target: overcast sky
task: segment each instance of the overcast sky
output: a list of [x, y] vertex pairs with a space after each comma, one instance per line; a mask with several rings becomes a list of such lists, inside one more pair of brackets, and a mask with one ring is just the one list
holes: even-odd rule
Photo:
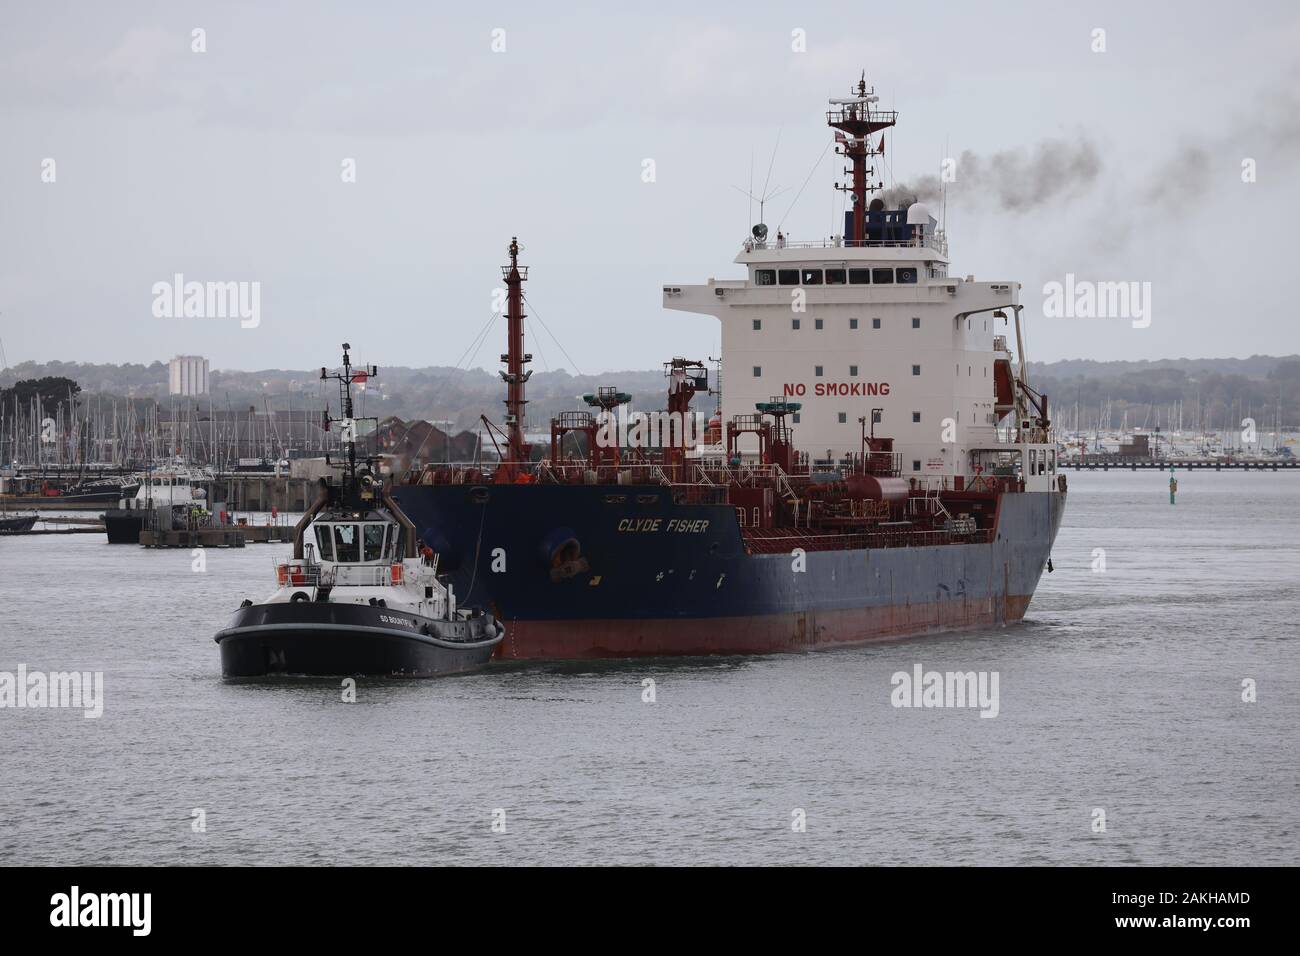
[[[864, 66], [884, 105], [900, 110], [889, 137], [887, 182], [935, 174], [943, 157], [974, 157], [959, 167], [947, 213], [953, 274], [1024, 283], [1030, 359], [1246, 356], [1300, 352], [1294, 303], [1300, 182], [1300, 5], [1293, 3], [459, 4], [452, 12], [435, 3], [0, 3], [0, 335], [8, 360], [150, 362], [180, 353], [207, 355], [215, 369], [312, 366], [334, 362], [338, 342], [349, 339], [365, 361], [401, 365], [456, 365], [492, 314], [492, 291], [511, 235], [519, 235], [531, 268], [529, 346], [537, 369], [651, 368], [676, 353], [702, 359], [718, 353], [716, 321], [661, 309], [660, 286], [741, 275], [732, 261], [750, 224], [748, 199], [735, 187], [785, 189], [765, 211], [794, 239], [828, 235], [842, 206], [831, 188], [842, 161], [827, 152], [826, 97], [845, 94]], [[1041, 317], [1044, 282], [1079, 279], [1152, 282], [1150, 328], [1123, 319], [1050, 319]], [[260, 282], [260, 326], [242, 329], [237, 318], [155, 318], [152, 286], [181, 272], [187, 280]], [[471, 363], [495, 369], [505, 335], [495, 327]], [[985, 170], [988, 188], [961, 181], [964, 168]], [[1256, 160], [1257, 182], [1242, 183], [1242, 159]], [[206, 53], [192, 51], [194, 30], [205, 30]], [[793, 51], [792, 30], [806, 35], [806, 52]], [[1094, 52], [1094, 29], [1105, 29], [1105, 52]], [[342, 164], [353, 159], [356, 182], [343, 182]], [[655, 182], [643, 182], [644, 159], [654, 160]], [[493, 30], [504, 30], [504, 52], [493, 51]]]

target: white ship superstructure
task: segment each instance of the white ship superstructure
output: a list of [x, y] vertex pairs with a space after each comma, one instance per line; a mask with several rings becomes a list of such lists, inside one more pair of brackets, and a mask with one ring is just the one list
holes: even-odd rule
[[837, 129], [841, 152], [853, 162], [844, 234], [809, 242], [769, 236], [766, 225], [756, 225], [734, 261], [746, 268], [743, 279], [712, 279], [701, 285], [664, 285], [665, 308], [712, 315], [720, 320], [725, 383], [722, 393], [722, 421], [754, 412], [756, 403], [782, 398], [802, 405], [792, 418], [795, 448], [815, 459], [840, 459], [861, 449], [864, 430], [893, 436], [902, 474], [930, 483], [972, 478], [995, 463], [1011, 461], [1025, 476], [1046, 477], [1055, 472], [1055, 448], [1047, 442], [1046, 403], [1024, 383], [1023, 368], [1014, 368], [1009, 343], [1019, 341], [1020, 284], [1010, 280], [986, 281], [950, 276], [946, 237], [927, 205], [915, 202], [894, 210], [867, 196], [881, 186], [870, 182], [868, 160], [882, 151], [872, 142], [897, 116], [874, 108], [875, 98], [862, 82], [851, 99], [833, 100], [827, 123]]

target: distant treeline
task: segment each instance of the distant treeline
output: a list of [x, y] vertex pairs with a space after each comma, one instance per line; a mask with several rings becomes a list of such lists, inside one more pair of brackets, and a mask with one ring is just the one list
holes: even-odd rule
[[[1249, 414], [1263, 427], [1270, 427], [1279, 406], [1284, 426], [1300, 425], [1300, 355], [1281, 357], [1254, 356], [1247, 359], [1177, 359], [1147, 362], [1070, 360], [1030, 364], [1030, 383], [1049, 394], [1056, 424], [1073, 428], [1077, 405], [1080, 427], [1119, 427], [1126, 418], [1130, 427], [1172, 427], [1181, 413], [1184, 427], [1229, 428]], [[211, 408], [237, 412], [269, 408], [319, 409], [338, 402], [336, 390], [321, 387], [318, 370], [212, 371], [209, 395], [187, 398], [168, 395], [167, 364], [23, 363], [0, 372], [0, 388], [46, 379], [48, 398], [66, 401], [68, 381], [81, 389], [80, 401], [94, 394], [105, 398], [155, 400], [164, 409], [184, 410], [187, 404], [201, 414]], [[381, 367], [380, 376], [359, 393], [362, 415], [454, 422], [453, 431], [474, 427], [481, 413], [499, 421], [503, 413], [504, 388], [498, 374], [482, 369]], [[528, 386], [530, 428], [544, 429], [549, 418], [563, 410], [583, 408], [582, 396], [605, 384], [630, 393], [639, 409], [663, 408], [667, 383], [662, 370], [627, 371], [578, 376], [559, 370], [535, 373]], [[713, 400], [705, 399], [696, 407], [711, 413]]]
[[1300, 355], [1277, 358], [1258, 356], [1241, 360], [1170, 360], [1154, 362], [1089, 362], [1074, 360], [1029, 366], [1030, 384], [1050, 395], [1055, 424], [1073, 429], [1077, 417], [1080, 428], [1119, 428], [1127, 421], [1129, 428], [1178, 427], [1214, 430], [1237, 430], [1243, 417], [1253, 417], [1260, 429], [1271, 428], [1278, 419], [1285, 429], [1300, 426]]

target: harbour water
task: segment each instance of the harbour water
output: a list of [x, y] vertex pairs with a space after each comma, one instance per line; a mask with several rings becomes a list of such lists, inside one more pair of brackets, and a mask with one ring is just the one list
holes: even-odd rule
[[[339, 681], [226, 684], [212, 637], [241, 599], [270, 593], [278, 544], [206, 552], [202, 571], [189, 552], [106, 545], [98, 534], [0, 539], [0, 672], [103, 671], [104, 714], [92, 720], [71, 709], [0, 709], [0, 861], [15, 864], [447, 863], [552, 864], [1294, 864], [1300, 861], [1300, 478], [1288, 473], [1185, 473], [1172, 507], [1163, 473], [1070, 473], [1070, 499], [1052, 562], [1023, 625], [812, 654], [752, 658], [495, 665], [481, 674], [430, 681], [358, 681], [355, 703], [345, 703]], [[930, 669], [998, 675], [998, 716], [985, 720], [977, 708], [902, 708], [891, 705], [892, 676]], [[1242, 701], [1246, 679], [1256, 682], [1257, 701]]]

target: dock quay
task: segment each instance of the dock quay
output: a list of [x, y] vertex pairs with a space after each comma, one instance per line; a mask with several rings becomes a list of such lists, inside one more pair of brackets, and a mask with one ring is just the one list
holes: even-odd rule
[[294, 530], [293, 525], [221, 525], [221, 526], [186, 529], [162, 530], [144, 529], [140, 532], [139, 545], [150, 548], [189, 548], [228, 547], [241, 548], [250, 543], [292, 543]]
[[[295, 463], [297, 475], [285, 476], [263, 473], [218, 473], [205, 479], [201, 484], [208, 493], [208, 500], [223, 502], [230, 511], [258, 511], [303, 512], [313, 503], [318, 492], [318, 479], [328, 471], [310, 461]], [[0, 479], [0, 495], [15, 509], [101, 511], [116, 506], [117, 501], [68, 501], [61, 493], [85, 476], [71, 469], [48, 469], [41, 472], [22, 473], [21, 477]]]

